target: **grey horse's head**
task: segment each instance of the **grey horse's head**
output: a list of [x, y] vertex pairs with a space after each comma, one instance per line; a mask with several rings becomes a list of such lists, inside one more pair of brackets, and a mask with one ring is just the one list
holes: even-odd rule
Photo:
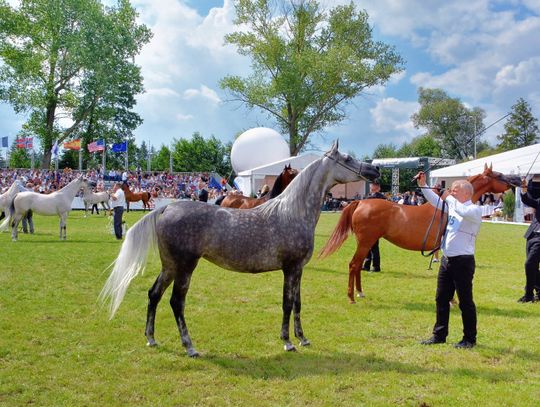
[[347, 154], [339, 153], [338, 148], [340, 143], [336, 140], [330, 150], [325, 155], [325, 159], [329, 159], [335, 161], [336, 165], [335, 165], [333, 177], [339, 183], [346, 183], [356, 181], [363, 179], [372, 181], [381, 176], [378, 168], [368, 163], [362, 162], [354, 158]]

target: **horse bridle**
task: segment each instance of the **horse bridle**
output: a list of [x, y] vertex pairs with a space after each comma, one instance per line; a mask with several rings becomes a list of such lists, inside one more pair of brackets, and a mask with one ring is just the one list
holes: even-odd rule
[[360, 177], [366, 181], [370, 181], [369, 179], [362, 175], [362, 170], [366, 163], [365, 163], [361, 161], [357, 161], [360, 163], [360, 167], [358, 171], [355, 169], [341, 162], [337, 159], [331, 156], [327, 153], [325, 153], [324, 156], [330, 159], [335, 161], [336, 163], [337, 164], [360, 176]]

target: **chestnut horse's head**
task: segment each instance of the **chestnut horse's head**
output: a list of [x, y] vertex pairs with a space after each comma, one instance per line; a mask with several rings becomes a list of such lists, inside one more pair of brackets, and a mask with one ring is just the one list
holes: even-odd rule
[[291, 164], [287, 164], [284, 168], [280, 175], [276, 179], [273, 186], [272, 190], [270, 192], [269, 197], [270, 199], [275, 197], [282, 193], [285, 188], [291, 183], [294, 178], [298, 175], [299, 171], [296, 169], [291, 168]]
[[468, 181], [473, 185], [474, 193], [472, 201], [474, 202], [479, 199], [479, 197], [485, 193], [499, 193], [504, 192], [513, 186], [519, 186], [521, 183], [520, 177], [516, 175], [506, 175], [492, 170], [492, 164], [488, 167], [485, 163], [484, 171], [480, 174], [468, 178]]

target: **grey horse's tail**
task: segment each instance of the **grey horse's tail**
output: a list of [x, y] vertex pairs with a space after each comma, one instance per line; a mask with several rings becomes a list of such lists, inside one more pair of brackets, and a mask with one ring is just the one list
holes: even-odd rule
[[10, 222], [15, 212], [14, 199], [12, 199], [10, 203], [9, 210], [9, 212], [6, 207], [6, 217], [2, 223], [0, 225], [0, 232], [3, 232], [7, 230], [10, 224]]
[[147, 259], [147, 254], [150, 248], [155, 248], [157, 240], [156, 227], [158, 217], [162, 214], [166, 207], [165, 206], [155, 210], [142, 218], [132, 227], [128, 230], [118, 256], [114, 262], [109, 267], [114, 265], [113, 269], [104, 286], [100, 294], [99, 299], [104, 303], [110, 296], [110, 318], [112, 318], [119, 307], [121, 303], [129, 285], [133, 279], [144, 271]]

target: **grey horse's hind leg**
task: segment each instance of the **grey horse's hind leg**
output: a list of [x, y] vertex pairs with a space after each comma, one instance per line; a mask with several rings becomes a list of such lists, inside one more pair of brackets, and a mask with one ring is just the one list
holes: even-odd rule
[[12, 225], [12, 241], [17, 241], [18, 237], [18, 226], [22, 216], [20, 215], [14, 214], [13, 217], [11, 225]]
[[189, 289], [190, 281], [193, 271], [199, 259], [196, 259], [188, 265], [184, 264], [182, 268], [178, 270], [174, 280], [173, 291], [170, 301], [178, 327], [180, 333], [182, 344], [186, 349], [188, 356], [193, 357], [200, 356], [193, 346], [184, 317], [185, 301], [186, 296]]
[[147, 346], [156, 346], [157, 344], [154, 337], [154, 332], [155, 318], [157, 307], [165, 291], [172, 281], [172, 276], [163, 270], [162, 270], [155, 282], [148, 292], [149, 299], [147, 313], [147, 320], [146, 324], [145, 335], [147, 338]]
[[283, 300], [282, 309], [283, 307], [283, 317], [281, 334], [281, 338], [284, 342], [284, 349], [287, 351], [294, 351], [296, 350], [295, 346], [291, 343], [289, 336], [289, 327], [291, 311], [294, 311], [294, 329], [295, 335], [300, 341], [300, 346], [307, 346], [311, 344], [304, 336], [300, 317], [301, 307], [300, 286], [301, 288], [302, 266], [295, 266], [293, 267], [288, 267], [283, 269], [284, 275]]

